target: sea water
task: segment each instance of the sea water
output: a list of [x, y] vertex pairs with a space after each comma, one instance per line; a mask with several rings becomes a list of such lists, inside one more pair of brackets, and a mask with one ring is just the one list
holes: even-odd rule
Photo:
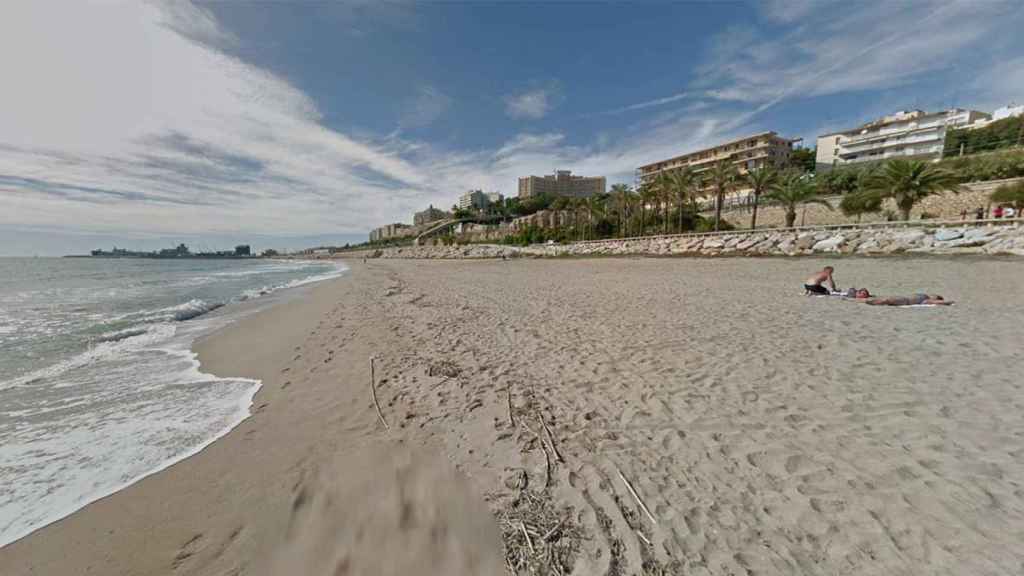
[[337, 263], [285, 260], [0, 259], [0, 546], [7, 544], [94, 501], [198, 451], [245, 419], [260, 382], [242, 378], [220, 378], [203, 372], [190, 347], [195, 339], [287, 294], [289, 288], [342, 275], [345, 268]]

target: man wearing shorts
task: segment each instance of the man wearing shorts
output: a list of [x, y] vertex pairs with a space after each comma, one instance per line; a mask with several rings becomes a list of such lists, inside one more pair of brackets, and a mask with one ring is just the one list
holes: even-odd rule
[[[804, 286], [807, 294], [824, 295], [829, 295], [833, 292], [837, 291], [834, 280], [832, 276], [834, 269], [832, 266], [826, 266], [820, 271], [816, 273], [807, 279]], [[823, 285], [827, 282], [832, 290], [830, 290]]]

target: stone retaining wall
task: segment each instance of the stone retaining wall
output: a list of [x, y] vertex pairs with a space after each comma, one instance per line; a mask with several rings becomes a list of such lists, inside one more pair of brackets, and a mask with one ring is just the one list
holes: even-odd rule
[[[937, 220], [957, 220], [961, 218], [961, 212], [967, 210], [969, 220], [974, 218], [974, 211], [979, 207], [988, 210], [990, 204], [989, 195], [1000, 185], [1024, 179], [1003, 180], [965, 184], [965, 191], [958, 193], [949, 192], [925, 198], [915, 206], [911, 213], [911, 220], [919, 220], [924, 213]], [[857, 223], [856, 217], [847, 217], [837, 208], [841, 197], [831, 197], [828, 202], [833, 206], [833, 211], [819, 205], [810, 205], [800, 208], [797, 214], [796, 225], [840, 225]], [[772, 228], [784, 226], [785, 211], [782, 207], [770, 205], [760, 205], [758, 212], [758, 228]], [[748, 207], [737, 207], [723, 210], [723, 218], [739, 229], [749, 227], [752, 209]], [[885, 222], [885, 213], [863, 215], [861, 223]], [[882, 210], [890, 210], [898, 214], [894, 201], [887, 200]], [[708, 219], [713, 218], [713, 211], [706, 211], [701, 214]]]
[[537, 245], [524, 247], [493, 245], [422, 246], [391, 248], [362, 253], [338, 253], [335, 258], [414, 258], [437, 259], [637, 255], [738, 256], [791, 256], [825, 254], [887, 255], [904, 253], [919, 254], [959, 254], [1024, 255], [1024, 222], [1016, 220], [962, 226], [956, 225], [872, 227], [832, 229], [809, 229], [750, 231], [716, 234], [668, 236], [587, 242], [559, 245]]

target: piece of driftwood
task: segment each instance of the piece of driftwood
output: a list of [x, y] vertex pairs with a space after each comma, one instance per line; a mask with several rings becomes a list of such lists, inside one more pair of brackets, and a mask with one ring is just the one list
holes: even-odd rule
[[507, 396], [507, 400], [508, 416], [510, 425], [514, 427], [515, 425], [511, 395], [511, 383], [509, 383], [506, 390]]
[[371, 378], [371, 392], [374, 405], [379, 419], [386, 431], [390, 431], [390, 428], [384, 417], [377, 397], [375, 385], [375, 359], [372, 355], [370, 358]]
[[541, 423], [544, 431], [547, 437], [548, 443], [557, 460], [562, 463], [564, 463], [564, 459], [562, 457], [555, 444], [553, 436], [542, 415], [538, 411], [537, 416]]
[[657, 524], [657, 521], [650, 511], [641, 499], [639, 495], [628, 480], [618, 468], [617, 473], [624, 484], [637, 503], [653, 524]]
[[520, 521], [520, 528], [524, 537], [531, 555], [535, 554], [535, 550], [524, 522]]

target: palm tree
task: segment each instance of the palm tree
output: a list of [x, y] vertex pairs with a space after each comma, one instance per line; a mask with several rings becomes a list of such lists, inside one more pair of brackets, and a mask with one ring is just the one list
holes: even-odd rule
[[863, 214], [876, 213], [882, 211], [882, 199], [878, 193], [870, 191], [859, 191], [845, 194], [840, 201], [839, 207], [843, 214], [847, 216], [856, 216], [859, 224]]
[[646, 230], [646, 219], [647, 205], [656, 198], [657, 194], [655, 187], [650, 183], [645, 183], [640, 190], [639, 197], [641, 212], [640, 235], [644, 237]]
[[782, 175], [764, 195], [765, 198], [779, 203], [785, 210], [786, 228], [792, 228], [795, 222], [797, 209], [800, 205], [811, 204], [820, 204], [832, 211], [832, 206], [820, 196], [814, 184], [805, 177], [802, 173], [793, 171]]
[[735, 165], [727, 159], [717, 162], [708, 172], [708, 178], [715, 191], [715, 219], [714, 228], [716, 232], [720, 229], [721, 214], [722, 206], [726, 195], [731, 189], [735, 183], [738, 176], [738, 172]]
[[687, 200], [693, 198], [696, 189], [697, 179], [696, 175], [688, 166], [671, 173], [669, 179], [670, 200], [675, 200], [678, 208], [679, 222], [678, 232], [682, 233], [684, 214]]
[[768, 190], [775, 184], [779, 176], [779, 172], [770, 166], [766, 166], [749, 171], [743, 175], [743, 179], [748, 186], [752, 189], [754, 200], [750, 227], [752, 230], [756, 229], [756, 224], [759, 199], [762, 193]]
[[671, 173], [667, 172], [662, 172], [656, 178], [654, 184], [656, 195], [655, 197], [662, 214], [662, 233], [667, 235], [669, 218], [668, 215], [668, 207], [674, 196], [673, 189], [675, 184]]
[[595, 216], [602, 217], [606, 214], [605, 205], [606, 198], [602, 195], [596, 195], [586, 199], [586, 208], [587, 206], [590, 233], [591, 239], [596, 238]]
[[894, 200], [903, 220], [909, 220], [911, 210], [916, 203], [929, 196], [948, 190], [959, 192], [960, 188], [955, 173], [920, 160], [906, 159], [893, 159], [888, 161], [875, 173], [865, 179], [865, 190], [877, 193], [882, 199], [890, 198]]
[[611, 194], [615, 202], [618, 220], [620, 234], [624, 236], [626, 234], [625, 225], [627, 214], [627, 210], [629, 202], [629, 196], [631, 191], [628, 185], [622, 184], [614, 184], [611, 189]]

